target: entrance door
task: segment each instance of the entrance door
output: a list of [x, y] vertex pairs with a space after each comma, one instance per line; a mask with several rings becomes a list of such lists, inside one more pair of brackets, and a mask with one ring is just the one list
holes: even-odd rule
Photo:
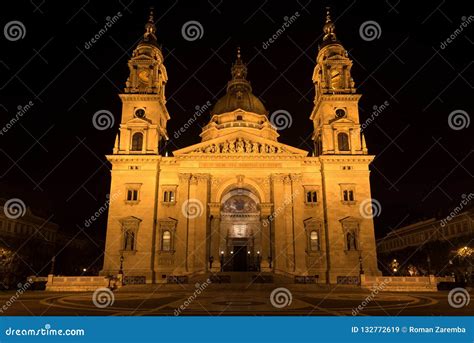
[[236, 271], [247, 271], [247, 246], [245, 245], [242, 245], [238, 246], [234, 246], [233, 263], [233, 270]]

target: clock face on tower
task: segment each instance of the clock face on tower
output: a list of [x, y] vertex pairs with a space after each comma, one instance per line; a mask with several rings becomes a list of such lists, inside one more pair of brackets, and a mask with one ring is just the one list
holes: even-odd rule
[[138, 74], [138, 78], [139, 77], [141, 81], [148, 82], [149, 80], [150, 71], [146, 69], [142, 70], [140, 70]]
[[145, 116], [145, 110], [143, 108], [139, 108], [135, 110], [135, 116], [138, 118], [144, 118]]
[[338, 109], [336, 109], [335, 113], [337, 118], [341, 118], [345, 116], [346, 114], [345, 110], [340, 108]]

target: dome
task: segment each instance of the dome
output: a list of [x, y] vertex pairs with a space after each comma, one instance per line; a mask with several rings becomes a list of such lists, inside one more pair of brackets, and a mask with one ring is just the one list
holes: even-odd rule
[[225, 95], [217, 101], [210, 114], [220, 114], [233, 111], [237, 109], [241, 109], [245, 111], [263, 115], [268, 113], [262, 102], [252, 93], [252, 89], [250, 83], [246, 78], [247, 72], [247, 68], [242, 61], [239, 48], [236, 61], [232, 67], [232, 80], [228, 82], [227, 91]]
[[233, 111], [237, 109], [241, 109], [245, 111], [260, 114], [266, 115], [267, 111], [262, 103], [255, 95], [250, 92], [237, 89], [233, 89], [217, 101], [211, 113], [214, 114], [220, 114]]

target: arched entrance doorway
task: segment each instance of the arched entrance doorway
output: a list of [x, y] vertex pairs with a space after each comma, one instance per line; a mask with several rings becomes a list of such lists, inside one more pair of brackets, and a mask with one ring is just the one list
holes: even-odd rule
[[221, 217], [221, 232], [226, 233], [225, 248], [221, 252], [224, 256], [224, 271], [254, 271], [260, 269], [260, 233], [261, 227], [259, 199], [251, 191], [240, 188], [231, 191], [224, 196], [221, 203], [220, 215]]

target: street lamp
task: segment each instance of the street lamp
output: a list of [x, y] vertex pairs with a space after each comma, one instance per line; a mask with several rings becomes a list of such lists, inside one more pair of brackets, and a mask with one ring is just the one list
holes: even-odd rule
[[52, 275], [54, 274], [55, 264], [56, 258], [54, 255], [51, 260], [51, 267], [50, 274]]
[[224, 251], [221, 251], [220, 258], [220, 271], [223, 272], [224, 270]]
[[364, 274], [363, 266], [362, 261], [362, 256], [360, 251], [359, 253], [359, 265], [360, 269], [359, 271], [360, 275]]
[[123, 253], [120, 257], [120, 265], [119, 274], [122, 275], [123, 275], [123, 262], [124, 260]]
[[397, 273], [399, 265], [398, 261], [396, 260], [398, 259], [393, 259], [391, 263], [390, 262], [390, 266], [392, 270], [393, 274]]
[[428, 276], [431, 275], [431, 262], [430, 255], [427, 256], [428, 270]]

